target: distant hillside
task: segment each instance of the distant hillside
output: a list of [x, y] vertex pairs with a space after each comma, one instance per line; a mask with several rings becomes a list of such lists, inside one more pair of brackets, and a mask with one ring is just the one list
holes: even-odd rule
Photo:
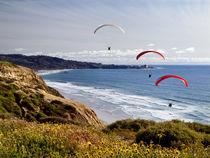
[[113, 65], [115, 64], [106, 65], [99, 63], [86, 62], [82, 62], [70, 60], [65, 60], [60, 58], [47, 56], [41, 56], [43, 55], [35, 56], [27, 56], [19, 54], [1, 54], [0, 57], [0, 61], [6, 61], [11, 62], [15, 64], [27, 67], [32, 69], [36, 71], [39, 70], [46, 70], [65, 69], [139, 69], [152, 68], [145, 65], [141, 66], [129, 65]]

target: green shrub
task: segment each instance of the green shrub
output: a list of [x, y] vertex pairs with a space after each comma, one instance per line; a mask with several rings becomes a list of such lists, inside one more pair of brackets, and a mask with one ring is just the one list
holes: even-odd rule
[[16, 118], [13, 114], [9, 113], [0, 113], [0, 118], [3, 119], [15, 119]]
[[52, 102], [51, 100], [51, 104], [62, 104], [62, 102], [57, 100], [53, 100]]
[[11, 107], [11, 112], [15, 114], [16, 116], [21, 117], [22, 117], [22, 112], [21, 108], [17, 105], [15, 105]]
[[131, 140], [135, 139], [135, 137], [138, 131], [142, 130], [146, 128], [155, 124], [155, 122], [154, 121], [139, 119], [134, 120], [130, 119], [125, 119], [127, 120], [120, 120], [113, 123], [109, 125], [104, 129], [103, 130], [104, 133], [114, 133], [122, 137], [122, 138]]
[[14, 94], [15, 100], [16, 103], [19, 104], [20, 104], [20, 102], [23, 97], [24, 96], [20, 94], [15, 92]]
[[32, 112], [28, 113], [27, 112], [26, 118], [28, 121], [35, 122], [37, 121], [35, 117]]
[[115, 121], [117, 122], [113, 123], [112, 124], [107, 126], [107, 129], [111, 131], [121, 131], [126, 129], [130, 131], [137, 132], [140, 130], [147, 128], [148, 126], [155, 125], [155, 121], [154, 121], [139, 119], [134, 120], [130, 119], [126, 119], [126, 120]]
[[136, 142], [138, 143], [141, 141], [145, 142], [149, 144], [152, 140], [154, 143], [155, 144], [160, 144], [161, 146], [168, 147], [179, 147], [183, 144], [187, 144], [188, 145], [190, 144], [201, 143], [201, 142], [203, 138], [202, 134], [199, 133], [188, 128], [187, 126], [180, 122], [181, 123], [175, 123], [171, 121], [172, 122], [165, 122], [159, 123], [144, 130], [139, 132], [136, 136]]
[[34, 98], [30, 100], [32, 101], [32, 103], [37, 106], [41, 104], [41, 100], [38, 98]]
[[14, 81], [14, 79], [9, 79], [4, 77], [0, 77], [0, 81], [2, 81], [8, 83], [13, 83]]
[[68, 120], [64, 118], [60, 117], [52, 116], [51, 117], [47, 117], [40, 119], [40, 122], [43, 123], [49, 122], [54, 123], [62, 123], [63, 124], [68, 123]]
[[55, 124], [53, 123], [58, 124], [72, 124], [82, 126], [86, 125], [72, 120], [70, 120], [60, 117], [52, 116], [48, 116], [50, 117], [44, 117], [40, 119], [40, 123], [51, 123]]
[[[2, 102], [0, 101], [0, 113], [7, 113], [7, 111], [4, 107], [3, 105], [2, 107]], [[0, 95], [0, 99], [2, 98]]]
[[20, 89], [19, 88], [18, 86], [13, 84], [9, 84], [9, 85], [4, 86], [8, 89], [6, 90], [8, 90], [13, 92]]
[[34, 105], [29, 98], [25, 97], [24, 99], [23, 97], [22, 103], [21, 101], [22, 106], [26, 107], [28, 110], [34, 110]]
[[38, 112], [40, 113], [37, 113], [36, 117], [39, 122], [42, 118], [44, 118], [48, 116], [41, 111]]
[[205, 134], [210, 134], [210, 125], [205, 125], [200, 123], [194, 122], [192, 123], [186, 123], [189, 128], [198, 132], [207, 133]]
[[4, 66], [15, 67], [19, 67], [15, 64], [10, 62], [4, 61], [0, 61], [0, 66]]
[[45, 102], [42, 106], [41, 109], [46, 115], [51, 116], [59, 116], [58, 111], [58, 105], [56, 105], [48, 103]]
[[210, 135], [209, 134], [205, 134], [203, 140], [202, 139], [202, 144], [206, 147], [210, 146]]
[[14, 100], [13, 96], [7, 93], [8, 96], [2, 95], [4, 96], [0, 96], [0, 104], [2, 108], [1, 107], [2, 112], [12, 112], [12, 111], [11, 107], [14, 106], [14, 102], [13, 98]]
[[64, 98], [58, 91], [53, 88], [49, 86], [48, 85], [47, 89], [50, 94], [60, 97]]

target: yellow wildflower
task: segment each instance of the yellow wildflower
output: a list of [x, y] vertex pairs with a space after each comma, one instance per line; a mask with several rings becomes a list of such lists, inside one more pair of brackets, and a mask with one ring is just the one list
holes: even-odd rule
[[161, 139], [163, 135], [161, 134], [157, 134], [157, 138], [158, 136], [160, 140]]
[[174, 151], [175, 154], [179, 155], [180, 153], [180, 151], [176, 149]]
[[111, 151], [110, 154], [112, 156], [115, 154]]
[[131, 144], [135, 147], [137, 147], [139, 145], [136, 143]]
[[4, 135], [0, 130], [0, 138], [4, 136]]
[[87, 145], [90, 146], [92, 145], [91, 142], [88, 142]]

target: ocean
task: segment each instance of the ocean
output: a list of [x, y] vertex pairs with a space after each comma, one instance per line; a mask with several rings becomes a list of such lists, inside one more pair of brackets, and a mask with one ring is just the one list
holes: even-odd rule
[[[39, 73], [44, 79], [48, 85], [58, 90], [65, 98], [81, 102], [87, 105], [93, 109], [101, 120], [107, 123], [111, 123], [117, 120], [130, 118], [134, 119], [138, 118], [159, 121], [163, 121], [177, 119], [183, 120], [187, 122], [192, 122], [194, 121], [206, 124], [210, 124], [210, 66], [170, 66], [154, 65], [155, 69], [79, 69], [55, 71], [50, 71], [43, 73]], [[156, 80], [160, 77], [168, 74], [180, 76], [188, 82], [188, 88], [180, 79], [170, 78], [160, 82], [158, 86], [155, 85]], [[149, 74], [153, 75], [149, 79]], [[172, 107], [167, 106], [171, 103]]]

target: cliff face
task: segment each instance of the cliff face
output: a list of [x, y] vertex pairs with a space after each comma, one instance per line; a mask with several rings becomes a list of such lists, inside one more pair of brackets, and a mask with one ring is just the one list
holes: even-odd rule
[[0, 61], [0, 114], [3, 115], [6, 113], [8, 113], [13, 116], [31, 121], [46, 122], [48, 121], [53, 122], [72, 123], [93, 125], [97, 127], [103, 127], [103, 124], [98, 118], [94, 111], [87, 106], [81, 103], [65, 99], [59, 92], [52, 88], [46, 85], [46, 84], [42, 78], [36, 74], [33, 70], [7, 62]]

